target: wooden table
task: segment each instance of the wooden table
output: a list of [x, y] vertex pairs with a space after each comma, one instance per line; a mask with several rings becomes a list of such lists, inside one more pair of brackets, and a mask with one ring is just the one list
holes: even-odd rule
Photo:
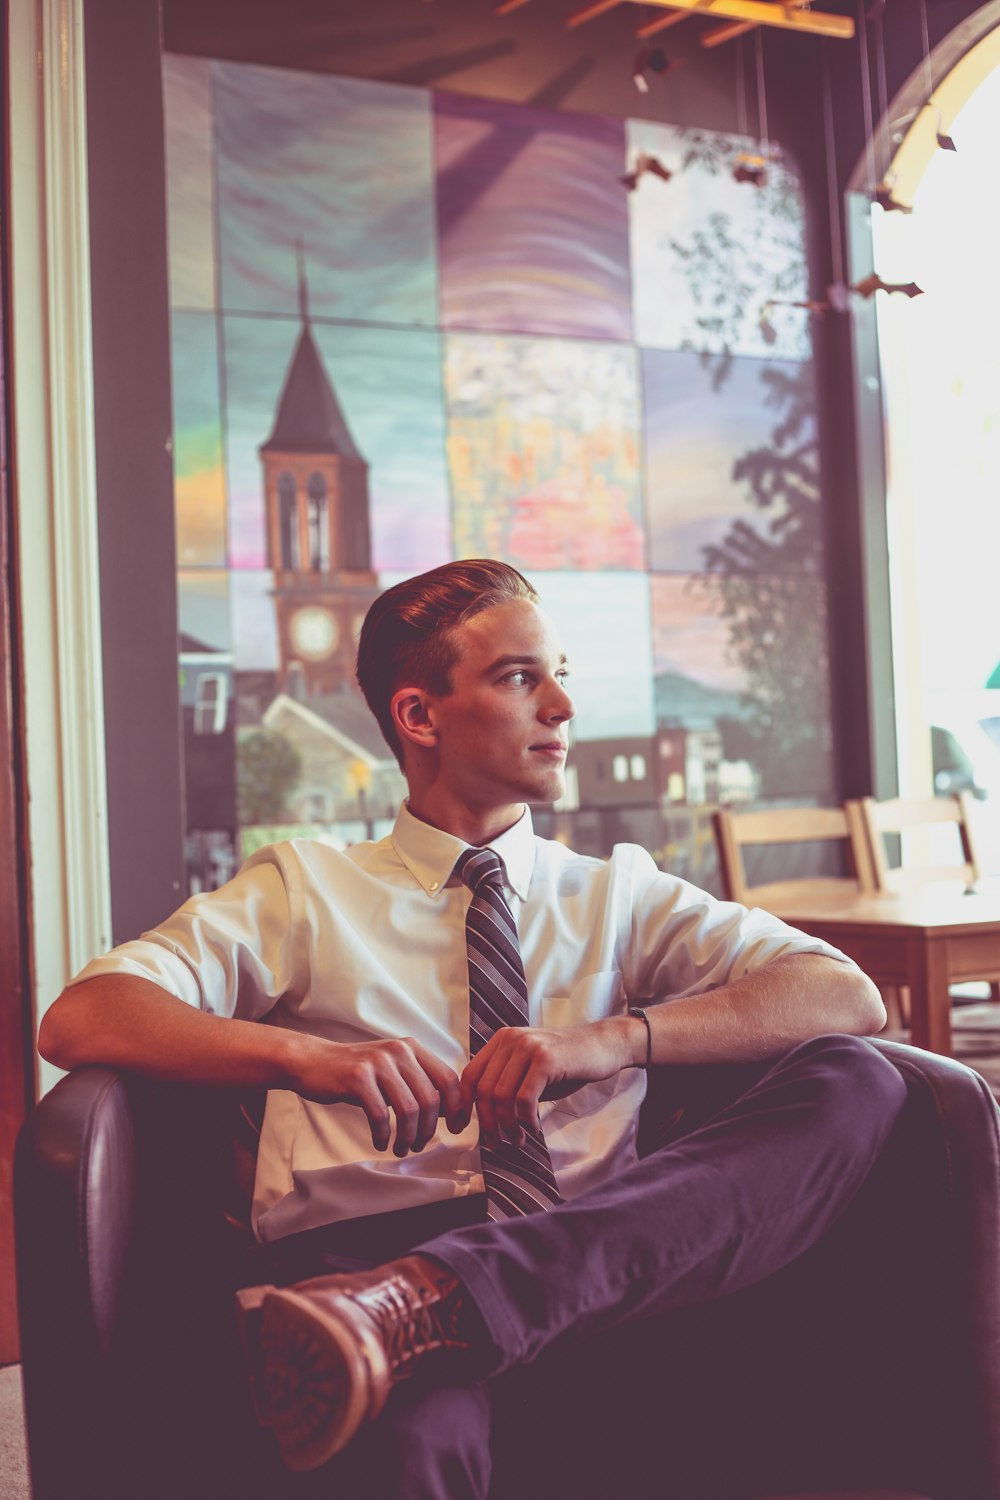
[[931, 885], [909, 892], [858, 896], [818, 905], [792, 900], [777, 913], [785, 921], [836, 946], [853, 959], [879, 985], [909, 987], [913, 1044], [946, 1055], [952, 1054], [949, 985], [961, 982], [1000, 979], [1000, 884], [991, 881], [966, 894], [959, 883]]

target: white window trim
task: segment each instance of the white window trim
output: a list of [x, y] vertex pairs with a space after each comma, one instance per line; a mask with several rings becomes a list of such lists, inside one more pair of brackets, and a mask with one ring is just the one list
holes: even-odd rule
[[[77, 969], [112, 943], [94, 440], [84, 56], [82, 0], [35, 0], [11, 6], [8, 14], [11, 166], [13, 470], [17, 531], [27, 773], [33, 985], [36, 1019]], [[46, 1088], [59, 1074], [42, 1063], [40, 1082]]]

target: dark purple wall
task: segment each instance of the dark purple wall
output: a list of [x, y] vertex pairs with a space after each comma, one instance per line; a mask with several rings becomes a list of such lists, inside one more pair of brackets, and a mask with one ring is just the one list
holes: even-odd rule
[[149, 0], [85, 0], [96, 460], [99, 529], [113, 933], [116, 941], [132, 937], [177, 906], [183, 877], [173, 485], [169, 447], [172, 433], [159, 11]]

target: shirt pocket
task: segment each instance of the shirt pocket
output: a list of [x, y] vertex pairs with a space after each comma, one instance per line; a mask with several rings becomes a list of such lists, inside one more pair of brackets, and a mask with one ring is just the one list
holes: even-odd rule
[[[545, 995], [542, 1001], [542, 1018], [545, 1026], [559, 1029], [624, 1014], [628, 1003], [621, 971], [605, 971], [588, 975], [582, 979], [566, 995]], [[565, 1097], [547, 1103], [547, 1110], [553, 1114], [583, 1117], [594, 1113], [604, 1107], [628, 1080], [628, 1070], [621, 1070], [607, 1078], [589, 1082]]]

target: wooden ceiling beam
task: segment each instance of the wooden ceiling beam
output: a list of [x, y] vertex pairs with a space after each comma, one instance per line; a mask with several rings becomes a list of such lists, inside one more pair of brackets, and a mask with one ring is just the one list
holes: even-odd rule
[[[778, 0], [643, 0], [644, 4], [698, 16], [745, 22], [751, 27], [760, 25], [847, 40], [855, 35], [855, 28], [853, 18], [782, 3]], [[606, 0], [601, 9], [611, 8]], [[592, 13], [597, 13], [597, 7], [590, 7]]]
[[688, 19], [688, 13], [684, 11], [667, 12], [664, 16], [652, 20], [637, 28], [635, 35], [637, 39], [645, 39], [664, 30]]
[[590, 5], [568, 17], [565, 24], [568, 29], [573, 29], [587, 21], [616, 7], [623, 0], [596, 0]]
[[757, 28], [755, 23], [744, 21], [731, 21], [703, 32], [699, 40], [702, 48], [713, 48]]

